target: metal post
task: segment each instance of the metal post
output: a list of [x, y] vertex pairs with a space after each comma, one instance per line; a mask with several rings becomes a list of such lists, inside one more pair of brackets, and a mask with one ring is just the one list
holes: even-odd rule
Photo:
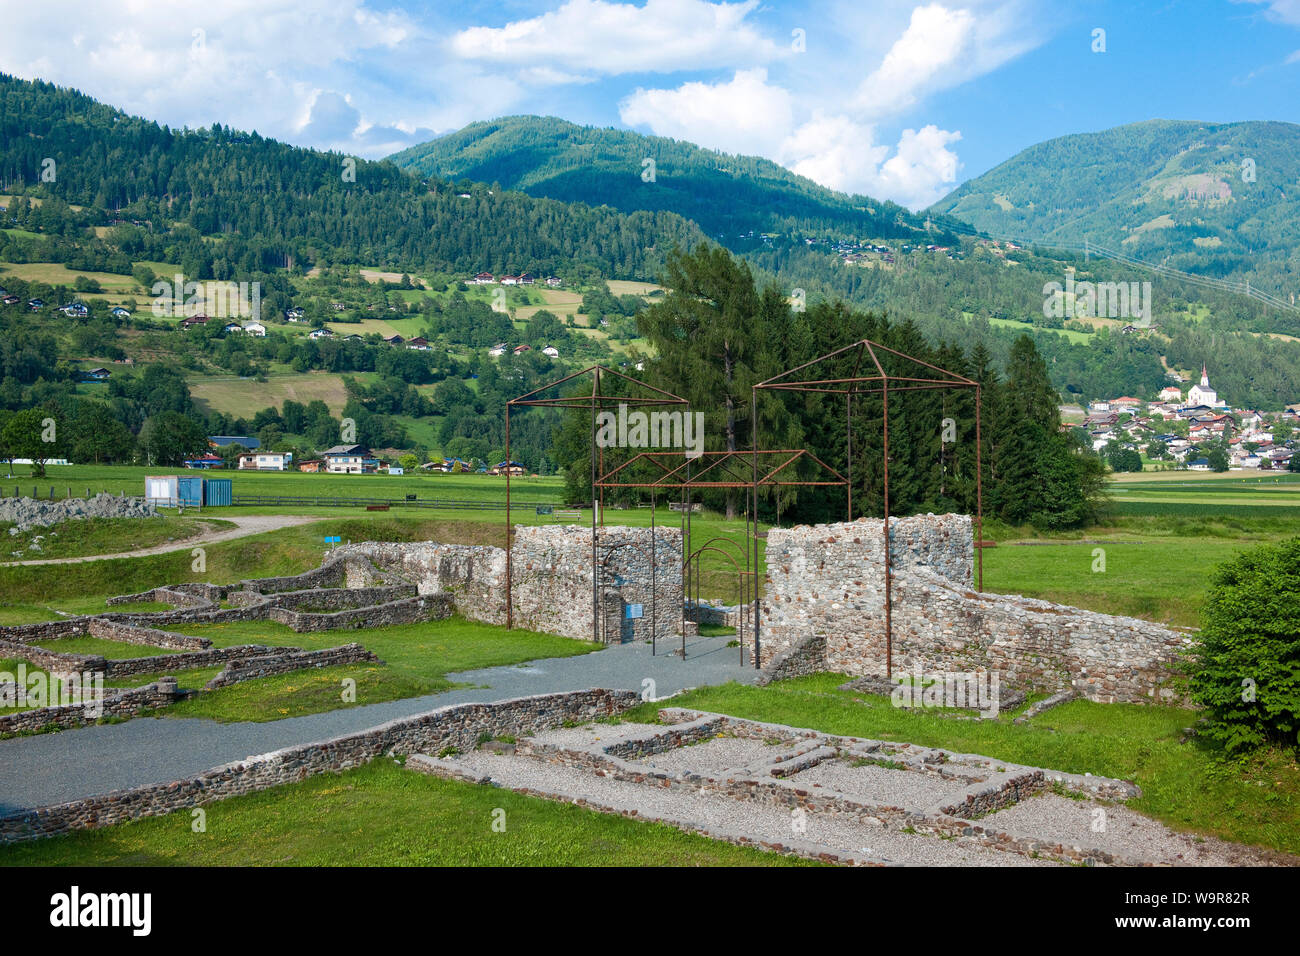
[[[691, 513], [692, 507], [689, 484], [690, 480], [690, 460], [687, 459], [685, 472], [687, 484], [685, 491], [686, 504], [685, 509], [685, 528], [683, 542], [684, 551], [686, 547], [685, 542], [691, 538]], [[681, 638], [681, 657], [684, 663], [687, 656], [686, 626], [683, 622]], [[689, 571], [689, 557], [686, 564], [688, 569], [686, 577], [687, 589], [687, 597], [689, 597], [691, 580], [693, 576]], [[698, 563], [695, 574], [698, 575]], [[685, 604], [682, 613], [685, 615]]]
[[889, 435], [888, 412], [888, 379], [882, 381], [883, 411], [883, 446], [884, 469], [883, 484], [885, 603], [885, 617], [887, 665], [887, 680], [892, 678], [892, 579], [890, 533], [889, 486]]
[[[753, 546], [754, 564], [754, 619], [753, 623], [754, 643], [754, 669], [761, 669], [761, 601], [759, 597], [758, 572], [760, 566], [758, 550], [759, 546], [759, 534], [757, 530], [758, 504], [758, 473], [757, 454], [759, 438], [759, 422], [757, 410], [757, 390], [752, 390], [751, 395], [751, 413], [752, 425], [751, 429], [752, 463], [752, 502], [754, 517]], [[776, 493], [779, 501], [780, 488], [778, 487]]]
[[598, 366], [593, 374], [593, 387], [591, 405], [592, 438], [590, 446], [591, 498], [592, 505], [591, 528], [592, 579], [593, 641], [600, 643], [599, 583], [598, 578], [597, 545], [597, 500], [596, 496], [597, 468], [597, 432], [596, 428], [597, 410], [597, 398], [600, 386], [600, 371]]
[[506, 629], [512, 629], [513, 625], [511, 517], [511, 483], [510, 420], [510, 405], [508, 402], [505, 409], [506, 497], [505, 530], [506, 574]]
[[982, 554], [983, 548], [982, 525], [982, 449], [981, 426], [981, 407], [982, 403], [981, 386], [976, 384], [976, 456], [977, 524], [977, 534], [978, 538], [976, 548], [978, 573], [977, 586], [977, 591], [982, 592]]
[[853, 459], [851, 411], [852, 386], [848, 387], [846, 394], [846, 427], [847, 447], [846, 470], [847, 513], [846, 520], [852, 522], [852, 467]]
[[656, 656], [657, 648], [657, 541], [655, 503], [655, 496], [652, 491], [651, 538], [650, 542], [651, 552], [652, 590], [651, 598], [652, 610], [651, 620], [652, 656]]

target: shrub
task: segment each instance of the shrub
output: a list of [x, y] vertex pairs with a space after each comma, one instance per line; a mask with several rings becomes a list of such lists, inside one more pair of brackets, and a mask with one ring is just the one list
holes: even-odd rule
[[1227, 754], [1242, 754], [1271, 742], [1295, 748], [1300, 727], [1300, 536], [1278, 545], [1257, 547], [1220, 566], [1215, 573], [1203, 612], [1202, 630], [1189, 669], [1191, 697], [1207, 710], [1204, 735], [1222, 744]]

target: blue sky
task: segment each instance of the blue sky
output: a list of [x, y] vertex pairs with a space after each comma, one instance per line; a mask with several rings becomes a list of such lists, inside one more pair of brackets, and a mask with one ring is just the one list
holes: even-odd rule
[[115, 106], [174, 126], [222, 123], [299, 144], [375, 158], [477, 120], [518, 113], [555, 114], [576, 122], [667, 135], [725, 151], [762, 154], [831, 187], [921, 207], [1037, 141], [1157, 117], [1222, 122], [1252, 119], [1300, 121], [1300, 0], [1172, 0], [1144, 3], [1037, 0], [817, 0], [801, 4], [766, 0], [505, 0], [451, 4], [354, 0], [66, 0], [8, 9], [0, 43], [0, 71], [72, 86]]

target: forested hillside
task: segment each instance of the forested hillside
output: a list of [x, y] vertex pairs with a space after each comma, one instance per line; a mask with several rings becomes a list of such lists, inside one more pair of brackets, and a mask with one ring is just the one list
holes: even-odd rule
[[953, 215], [989, 233], [1043, 240], [1099, 243], [1134, 256], [1200, 275], [1244, 280], [1289, 299], [1296, 291], [1300, 265], [1300, 125], [1277, 122], [1212, 123], [1152, 120], [1092, 133], [1071, 135], [1036, 144], [984, 174], [963, 184], [932, 207], [932, 213]]
[[[249, 273], [281, 267], [304, 270], [315, 264], [358, 262], [400, 270], [586, 271], [607, 277], [650, 278], [656, 273], [666, 247], [697, 240], [699, 230], [681, 217], [661, 211], [622, 215], [611, 209], [549, 201], [480, 186], [455, 188], [435, 178], [425, 181], [394, 166], [296, 147], [214, 125], [211, 129], [176, 131], [121, 112], [74, 91], [0, 75], [0, 191], [39, 187], [37, 195], [99, 211], [109, 222], [127, 222], [112, 238], [127, 257], [182, 262], [189, 278], [249, 278]], [[40, 240], [9, 236], [0, 258], [9, 261], [67, 261], [70, 240], [87, 222], [75, 220], [52, 226]], [[94, 267], [121, 266], [108, 242], [90, 243]]]
[[712, 237], [732, 248], [741, 248], [764, 233], [803, 237], [851, 236], [912, 237], [922, 234], [924, 219], [893, 203], [835, 192], [764, 158], [721, 153], [680, 141], [622, 130], [580, 126], [554, 117], [514, 116], [476, 124], [389, 157], [397, 165], [426, 175], [497, 183], [533, 195], [574, 202], [606, 204], [625, 212], [640, 210], [670, 211], [695, 221]]

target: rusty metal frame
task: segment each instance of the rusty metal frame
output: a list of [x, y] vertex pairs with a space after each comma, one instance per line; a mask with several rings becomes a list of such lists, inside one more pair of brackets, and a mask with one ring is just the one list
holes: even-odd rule
[[[758, 391], [802, 391], [845, 395], [846, 469], [847, 474], [846, 521], [853, 521], [852, 478], [853, 452], [852, 404], [854, 395], [881, 393], [883, 403], [883, 529], [885, 585], [886, 675], [892, 678], [892, 560], [890, 534], [889, 479], [889, 396], [891, 392], [934, 389], [973, 388], [975, 393], [976, 439], [976, 492], [977, 504], [975, 546], [978, 571], [977, 589], [982, 591], [982, 436], [981, 432], [982, 387], [979, 382], [868, 339], [864, 338], [781, 373], [754, 386], [751, 397], [753, 504], [757, 513], [759, 480], [758, 475]], [[853, 357], [853, 372], [847, 377], [791, 378], [829, 361]], [[929, 372], [911, 376], [889, 374], [880, 362], [879, 351], [913, 363]], [[755, 665], [759, 665], [760, 621], [755, 619]], [[862, 374], [864, 359], [869, 359], [877, 374]], [[755, 542], [755, 563], [757, 559], [757, 546]]]
[[[681, 658], [686, 659], [686, 606], [693, 580], [696, 588], [695, 607], [699, 606], [699, 557], [706, 550], [724, 553], [733, 562], [738, 578], [741, 605], [740, 662], [744, 666], [744, 621], [751, 620], [754, 637], [754, 666], [759, 667], [758, 619], [762, 610], [758, 577], [758, 519], [755, 495], [754, 506], [745, 508], [744, 571], [732, 556], [711, 545], [721, 537], [716, 536], [697, 549], [688, 553], [687, 543], [691, 536], [691, 491], [697, 489], [729, 489], [796, 486], [805, 487], [848, 486], [848, 479], [812, 453], [804, 449], [773, 449], [754, 451], [713, 451], [691, 456], [684, 451], [641, 452], [599, 478], [595, 484], [602, 488], [639, 488], [651, 490], [652, 529], [655, 521], [656, 491], [675, 490], [682, 492], [682, 561]], [[822, 481], [806, 480], [786, 481], [778, 478], [781, 471], [805, 458], [810, 459], [835, 479]], [[654, 465], [661, 473], [653, 480], [625, 480], [622, 472], [640, 462]], [[760, 456], [775, 456], [777, 463], [758, 476], [757, 465]], [[692, 464], [703, 461], [703, 470], [692, 474]], [[696, 573], [693, 578], [690, 568], [692, 559], [696, 562]], [[743, 474], [747, 466], [753, 474]], [[658, 651], [652, 643], [652, 656]]]
[[[615, 370], [597, 364], [572, 373], [508, 401], [505, 408], [506, 501], [505, 518], [506, 585], [506, 628], [513, 629], [513, 586], [511, 504], [511, 474], [513, 462], [510, 452], [510, 423], [512, 410], [517, 407], [587, 408], [591, 411], [592, 431], [589, 451], [592, 483], [591, 565], [592, 569], [592, 628], [594, 641], [599, 641], [601, 622], [599, 600], [598, 522], [604, 526], [603, 488], [597, 487], [597, 458], [603, 471], [603, 448], [598, 448], [596, 438], [596, 419], [598, 409], [621, 404], [631, 407], [675, 405], [689, 406], [686, 399]], [[653, 393], [650, 397], [630, 395], [606, 395], [601, 392], [602, 374], [608, 374]], [[548, 398], [545, 394], [588, 375], [592, 376], [591, 394], [562, 395]], [[652, 517], [652, 552], [654, 542]]]

